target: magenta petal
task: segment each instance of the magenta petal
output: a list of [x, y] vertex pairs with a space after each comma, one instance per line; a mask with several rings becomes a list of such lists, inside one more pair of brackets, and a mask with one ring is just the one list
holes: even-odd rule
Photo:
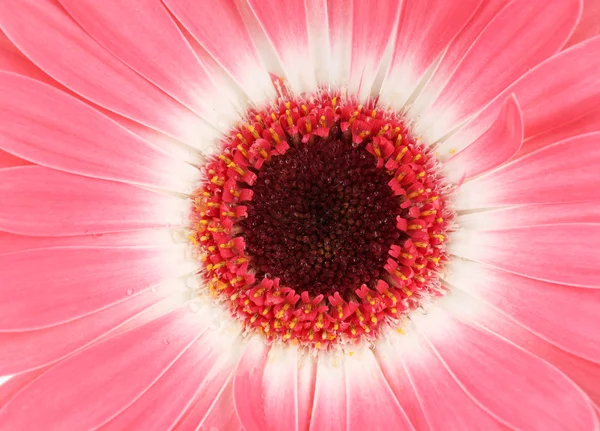
[[600, 287], [600, 248], [596, 246], [600, 237], [600, 224], [554, 224], [495, 230], [467, 231], [460, 234], [451, 245], [450, 252], [456, 256], [493, 266], [523, 276], [549, 282], [596, 289]]
[[4, 202], [0, 210], [0, 229], [21, 234], [46, 236], [72, 235], [121, 231], [177, 225], [183, 222], [183, 205], [180, 199], [155, 193], [144, 189], [126, 184], [83, 177], [57, 171], [39, 166], [27, 166], [0, 170], [0, 201]]
[[510, 160], [521, 148], [523, 137], [523, 118], [517, 101], [514, 95], [507, 98], [497, 119], [484, 134], [466, 148], [450, 158], [445, 164], [444, 168], [448, 180], [457, 182], [466, 178], [471, 178], [500, 166]]
[[[513, 428], [544, 431], [554, 429], [578, 431], [595, 429], [596, 419], [590, 401], [580, 388], [550, 364], [509, 342], [469, 322], [465, 323], [439, 308], [429, 311], [428, 316], [420, 316], [417, 322], [418, 330], [427, 340], [447, 369], [468, 394], [482, 407], [499, 420]], [[512, 387], [517, 391], [505, 390]]]
[[576, 137], [548, 146], [505, 165], [493, 171], [466, 182], [461, 188], [455, 200], [456, 209], [462, 210], [539, 203], [570, 203], [600, 200], [600, 187], [597, 187], [598, 175], [598, 167], [600, 163], [600, 132]]
[[12, 74], [0, 73], [0, 93], [4, 94], [0, 101], [0, 112], [4, 120], [0, 124], [0, 147], [20, 157], [48, 167], [92, 177], [127, 182], [183, 192], [189, 191], [190, 181], [197, 176], [197, 170], [191, 166], [169, 156], [101, 114], [95, 109], [55, 88], [31, 79]]
[[4, 430], [45, 429], [50, 424], [60, 424], [64, 430], [93, 429], [103, 424], [125, 408], [142, 394], [164, 373], [198, 336], [199, 326], [197, 317], [185, 306], [147, 324], [109, 339], [66, 359], [44, 373], [20, 392], [0, 410], [0, 420]]
[[[425, 136], [431, 142], [441, 138], [470, 116], [476, 113], [510, 85], [537, 64], [559, 51], [569, 37], [579, 18], [581, 0], [564, 0], [549, 8], [546, 0], [516, 0], [509, 3], [490, 23], [482, 32], [460, 63], [433, 105], [419, 121], [417, 131]], [[521, 98], [518, 92], [513, 91], [521, 104]]]
[[[466, 261], [455, 261], [451, 267], [451, 274], [447, 279], [448, 283], [468, 292], [472, 295], [485, 301], [533, 332], [557, 346], [582, 358], [600, 363], [600, 334], [597, 330], [600, 325], [600, 289], [587, 289], [545, 282], [520, 276], [488, 266]], [[556, 319], [560, 315], [560, 324], [558, 329]]]
[[0, 330], [28, 330], [42, 328], [80, 317], [126, 299], [131, 296], [152, 288], [162, 282], [188, 273], [193, 270], [196, 264], [189, 264], [183, 258], [183, 249], [176, 246], [166, 247], [130, 247], [116, 248], [70, 247], [43, 249], [0, 255], [0, 295], [3, 299], [0, 303]]
[[172, 284], [152, 290], [145, 291], [115, 305], [75, 320], [48, 328], [24, 332], [0, 332], [0, 349], [3, 353], [0, 357], [0, 375], [18, 373], [42, 367], [57, 361], [91, 343], [108, 333], [121, 324], [177, 291]]

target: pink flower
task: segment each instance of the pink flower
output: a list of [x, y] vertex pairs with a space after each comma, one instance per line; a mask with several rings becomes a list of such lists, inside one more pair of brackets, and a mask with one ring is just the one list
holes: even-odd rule
[[600, 37], [598, 1], [570, 0], [382, 0], [217, 0], [2, 0], [0, 10], [0, 375], [13, 376], [0, 387], [0, 430], [353, 430], [597, 430], [600, 401]]

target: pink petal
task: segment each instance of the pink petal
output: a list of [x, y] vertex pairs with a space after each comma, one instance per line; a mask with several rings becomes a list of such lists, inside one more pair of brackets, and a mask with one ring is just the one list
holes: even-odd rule
[[417, 429], [438, 431], [475, 429], [488, 430], [496, 430], [504, 428], [497, 420], [475, 403], [454, 379], [424, 340], [416, 334], [404, 335], [394, 335], [389, 336], [394, 341], [390, 344], [383, 342], [378, 344], [377, 349], [388, 381], [399, 379], [407, 381], [409, 386], [409, 391], [415, 394], [419, 408], [419, 422], [413, 422]]
[[[163, 431], [172, 428], [196, 397], [201, 397], [207, 400], [203, 403], [206, 408], [204, 415], [208, 415], [213, 408], [213, 400], [220, 395], [235, 363], [237, 353], [235, 350], [238, 333], [202, 328], [198, 334], [199, 338], [184, 352], [168, 370], [130, 406], [107, 424], [100, 428], [101, 431], [136, 429]], [[199, 310], [198, 313], [211, 313], [207, 310]], [[207, 328], [210, 323], [205, 321]], [[228, 406], [232, 410], [233, 404]]]
[[581, 18], [578, 23], [578, 24], [566, 45], [568, 47], [600, 34], [600, 0], [584, 0], [583, 5], [583, 10]]
[[275, 96], [269, 76], [258, 55], [252, 40], [236, 7], [234, 0], [226, 0], [215, 2], [204, 0], [197, 1], [185, 0], [165, 0], [164, 2], [169, 9], [202, 46], [230, 75], [253, 100], [260, 103]]
[[458, 182], [464, 178], [471, 178], [495, 168], [510, 160], [521, 148], [523, 137], [523, 122], [521, 112], [517, 101], [514, 95], [505, 100], [503, 107], [496, 120], [487, 131], [474, 142], [454, 156], [445, 164], [444, 169], [447, 173], [446, 178], [450, 181]]
[[464, 228], [471, 229], [496, 230], [497, 229], [556, 224], [595, 223], [600, 220], [600, 201], [598, 202], [583, 202], [560, 204], [541, 204], [525, 205], [494, 210], [461, 215], [458, 220], [459, 225]]
[[[549, 429], [580, 430], [595, 430], [595, 416], [590, 402], [581, 389], [555, 368], [541, 359], [498, 337], [472, 324], [461, 321], [439, 308], [429, 311], [428, 316], [420, 316], [416, 321], [420, 333], [427, 339], [447, 369], [467, 393], [483, 408], [499, 420], [512, 428], [545, 431]], [[515, 389], [524, 396], [516, 396]]]
[[[349, 7], [350, 3], [346, 0], [323, 0], [322, 10], [314, 16], [309, 13], [309, 20], [314, 22], [313, 26], [310, 30], [314, 35], [321, 26], [321, 40], [316, 40], [313, 49], [318, 49], [319, 45], [324, 46], [323, 40], [328, 40], [330, 46], [326, 46], [325, 53], [326, 56], [324, 64], [328, 66], [326, 70], [328, 77], [328, 84], [336, 88], [341, 88], [348, 85], [349, 79], [350, 64], [352, 53], [353, 8]], [[324, 21], [319, 20], [323, 15], [323, 11], [325, 19]], [[315, 0], [311, 1], [315, 4]]]
[[0, 151], [0, 169], [12, 167], [19, 166], [31, 165], [32, 163], [1, 150]]
[[[549, 8], [546, 0], [515, 0], [507, 5], [490, 23], [481, 33], [454, 72], [452, 76], [432, 107], [419, 121], [417, 132], [423, 133], [427, 140], [432, 142], [443, 136], [464, 120], [482, 108], [507, 87], [534, 66], [559, 51], [569, 37], [579, 18], [581, 5], [581, 0], [570, 0], [562, 1]], [[521, 104], [523, 102], [518, 92], [513, 91]]]
[[43, 373], [47, 369], [40, 369], [28, 372], [27, 372], [12, 376], [11, 378], [1, 384], [0, 385], [0, 408], [5, 405], [21, 391], [25, 387]]
[[[357, 95], [359, 100], [365, 101], [371, 94], [371, 89], [376, 78], [386, 50], [399, 17], [401, 2], [397, 0], [381, 0], [376, 2], [354, 1], [352, 5], [353, 13], [351, 43], [351, 57], [349, 75], [349, 84], [348, 88], [351, 95]], [[330, 16], [330, 22], [331, 26], [337, 26], [340, 19], [340, 16]], [[345, 2], [343, 7], [350, 8], [349, 2]]]
[[[233, 391], [233, 384], [230, 382], [219, 395], [206, 419], [202, 423], [203, 428], [199, 430], [207, 429], [205, 430], [239, 431], [245, 431], [237, 416], [234, 406]], [[186, 431], [186, 428], [175, 427], [174, 431]]]
[[483, 30], [492, 20], [511, 0], [487, 0], [482, 2], [480, 6], [472, 17], [465, 26], [449, 45], [433, 75], [423, 90], [419, 92], [417, 99], [414, 104], [410, 107], [409, 113], [415, 117], [419, 116], [431, 105], [442, 90], [456, 68], [460, 63], [474, 42]]
[[11, 74], [0, 73], [0, 93], [4, 94], [0, 102], [0, 112], [3, 118], [0, 128], [0, 146], [11, 153], [44, 166], [92, 177], [121, 181], [186, 192], [192, 187], [191, 181], [197, 177], [197, 170], [186, 163], [173, 159], [80, 101], [54, 88], [31, 79]]
[[384, 104], [390, 105], [396, 109], [401, 109], [413, 93], [426, 71], [471, 18], [481, 3], [481, 0], [466, 0], [458, 2], [448, 2], [444, 0], [405, 0], [403, 4], [391, 63], [383, 83], [380, 100]]
[[141, 327], [106, 340], [68, 358], [50, 369], [16, 395], [0, 412], [0, 422], [5, 430], [46, 429], [49, 424], [58, 424], [63, 430], [92, 429], [106, 422], [133, 402], [142, 394], [164, 373], [198, 336], [201, 321], [184, 306]]
[[101, 3], [91, 0], [59, 0], [67, 11], [94, 39], [126, 64], [194, 112], [210, 121], [214, 116], [214, 110], [218, 109], [221, 113], [231, 107], [222, 102], [223, 98], [198, 60], [164, 7], [160, 2], [141, 0], [130, 1], [106, 0]]
[[392, 345], [386, 340], [377, 344], [374, 351], [386, 379], [398, 401], [416, 430], [428, 429], [427, 421], [415, 389], [409, 378], [401, 359], [401, 353], [396, 345]]
[[493, 230], [463, 232], [452, 242], [451, 251], [454, 255], [490, 265], [513, 273], [545, 281], [575, 286], [595, 288], [600, 287], [600, 250], [596, 245], [600, 238], [600, 224], [557, 224]]
[[348, 427], [347, 419], [348, 411], [346, 400], [347, 391], [346, 386], [345, 368], [338, 359], [322, 353], [317, 360], [315, 390], [309, 431], [319, 431], [323, 430], [336, 431], [346, 431]]
[[598, 166], [600, 162], [600, 132], [576, 137], [548, 146], [468, 182], [462, 186], [455, 200], [455, 208], [463, 210], [468, 209], [487, 208], [511, 205], [543, 203], [569, 203], [581, 201], [594, 201], [600, 199], [600, 188], [596, 186], [598, 178]]
[[141, 230], [111, 233], [107, 234], [84, 235], [57, 237], [43, 237], [20, 235], [0, 231], [0, 254], [12, 253], [34, 249], [48, 248], [53, 247], [81, 246], [100, 247], [121, 247], [151, 245], [155, 246], [160, 245], [166, 246], [173, 244], [173, 236], [168, 230], [162, 229], [149, 229], [147, 230]]
[[528, 139], [523, 143], [523, 147], [516, 157], [520, 157], [554, 143], [576, 136], [590, 133], [600, 131], [600, 109], [596, 109], [591, 111], [576, 119], [564, 124], [560, 124], [553, 128], [532, 137]]
[[182, 199], [162, 195], [131, 185], [73, 175], [38, 166], [26, 166], [0, 170], [0, 201], [4, 202], [0, 210], [0, 228], [7, 231], [28, 235], [53, 236], [111, 232], [131, 230], [180, 224], [184, 222], [184, 208]]
[[[510, 319], [491, 306], [455, 288], [452, 295], [452, 300], [458, 305], [446, 308], [455, 313], [460, 310], [457, 314], [461, 319], [467, 319], [504, 338], [555, 366], [562, 371], [580, 387], [584, 390], [589, 397], [598, 405], [600, 405], [600, 364], [580, 358], [557, 347], [537, 336], [516, 322]], [[560, 330], [560, 325], [557, 325], [556, 330]], [[471, 310], [466, 314], [464, 310]]]
[[[244, 427], [253, 430], [260, 430], [267, 429], [267, 419], [265, 416], [265, 404], [262, 391], [264, 369], [267, 359], [269, 348], [263, 340], [259, 336], [255, 336], [249, 342], [235, 372], [233, 388], [235, 408], [239, 418]], [[252, 396], [257, 391], [259, 396]]]
[[[459, 149], [471, 142], [479, 136], [492, 124], [501, 108], [504, 98], [513, 93], [519, 102], [523, 114], [526, 140], [522, 151], [528, 152], [529, 138], [573, 122], [587, 115], [598, 108], [600, 101], [600, 89], [597, 78], [597, 72], [600, 68], [600, 58], [597, 54], [600, 49], [600, 37], [596, 37], [560, 53], [548, 59], [534, 68], [508, 87], [491, 103], [462, 128], [441, 144], [440, 151], [444, 152], [454, 148]], [[567, 125], [572, 132], [564, 137], [570, 137], [585, 133]], [[559, 138], [549, 142], [557, 142]]]
[[390, 388], [371, 349], [365, 348], [355, 354], [344, 357], [344, 362], [346, 382], [347, 426], [348, 430], [390, 430], [394, 429], [403, 430], [414, 430], [413, 426]]
[[5, 330], [29, 330], [42, 328], [81, 317], [121, 301], [133, 295], [149, 289], [163, 281], [189, 273], [196, 265], [183, 260], [184, 248], [177, 246], [166, 247], [107, 248], [73, 247], [43, 249], [0, 255], [0, 296], [4, 299], [0, 303], [0, 329]]
[[[256, 337], [249, 344], [247, 349], [238, 366], [234, 382], [234, 397], [236, 408], [242, 424], [249, 429], [253, 428], [277, 431], [282, 429], [300, 431], [308, 430], [313, 398], [314, 370], [312, 366], [312, 358], [302, 362], [298, 349], [294, 346], [284, 347], [274, 345], [269, 349], [260, 337]], [[249, 397], [249, 390], [259, 396]]]
[[300, 92], [310, 92], [316, 90], [316, 79], [310, 49], [307, 19], [307, 12], [303, 1], [283, 2], [276, 0], [248, 0], [249, 5], [276, 52], [286, 74], [287, 81], [293, 90]]
[[95, 41], [64, 12], [60, 7], [49, 1], [40, 2], [35, 0], [5, 0], [0, 5], [0, 25], [12, 41], [40, 68], [62, 84], [93, 102], [110, 110], [137, 121], [185, 142], [192, 143], [197, 140], [197, 130], [201, 123], [198, 117], [161, 91], [124, 64]]
[[[447, 279], [448, 283], [466, 291], [476, 297], [485, 301], [533, 332], [555, 345], [583, 358], [600, 363], [600, 335], [597, 330], [600, 325], [600, 289], [583, 289], [575, 287], [549, 283], [516, 275], [494, 268], [468, 261], [457, 261], [452, 264], [451, 274]], [[557, 329], [557, 319], [560, 315], [560, 323]]]
[[0, 332], [0, 348], [2, 352], [0, 359], [0, 375], [11, 374], [39, 368], [55, 362], [93, 342], [129, 319], [177, 291], [185, 289], [185, 285], [179, 286], [171, 283], [153, 290], [147, 290], [126, 300], [82, 318], [60, 325], [38, 330], [23, 332]]
[[46, 74], [28, 59], [22, 53], [0, 29], [0, 70], [7, 71], [31, 77], [47, 83], [56, 82]]

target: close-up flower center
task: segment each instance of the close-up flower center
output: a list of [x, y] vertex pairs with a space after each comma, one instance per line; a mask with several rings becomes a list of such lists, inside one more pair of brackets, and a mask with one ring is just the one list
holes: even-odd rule
[[222, 152], [205, 166], [205, 179], [196, 193], [192, 222], [192, 237], [204, 266], [206, 281], [214, 297], [225, 305], [250, 330], [261, 332], [269, 338], [324, 347], [335, 341], [377, 337], [384, 322], [398, 322], [407, 313], [445, 290], [437, 279], [445, 258], [446, 233], [453, 215], [446, 205], [443, 179], [439, 174], [435, 155], [410, 134], [400, 115], [356, 104], [328, 94], [318, 94], [298, 101], [282, 98], [263, 111], [252, 111], [222, 144]]

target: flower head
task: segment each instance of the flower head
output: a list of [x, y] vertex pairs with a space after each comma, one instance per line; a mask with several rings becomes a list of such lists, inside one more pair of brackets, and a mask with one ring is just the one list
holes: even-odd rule
[[0, 387], [1, 429], [312, 430], [597, 429], [600, 379], [598, 211], [600, 123], [598, 119], [600, 40], [596, 35], [594, 1], [558, 0], [550, 7], [542, 0], [389, 1], [159, 0], [4, 0], [0, 5], [0, 281], [0, 375], [15, 375]]

